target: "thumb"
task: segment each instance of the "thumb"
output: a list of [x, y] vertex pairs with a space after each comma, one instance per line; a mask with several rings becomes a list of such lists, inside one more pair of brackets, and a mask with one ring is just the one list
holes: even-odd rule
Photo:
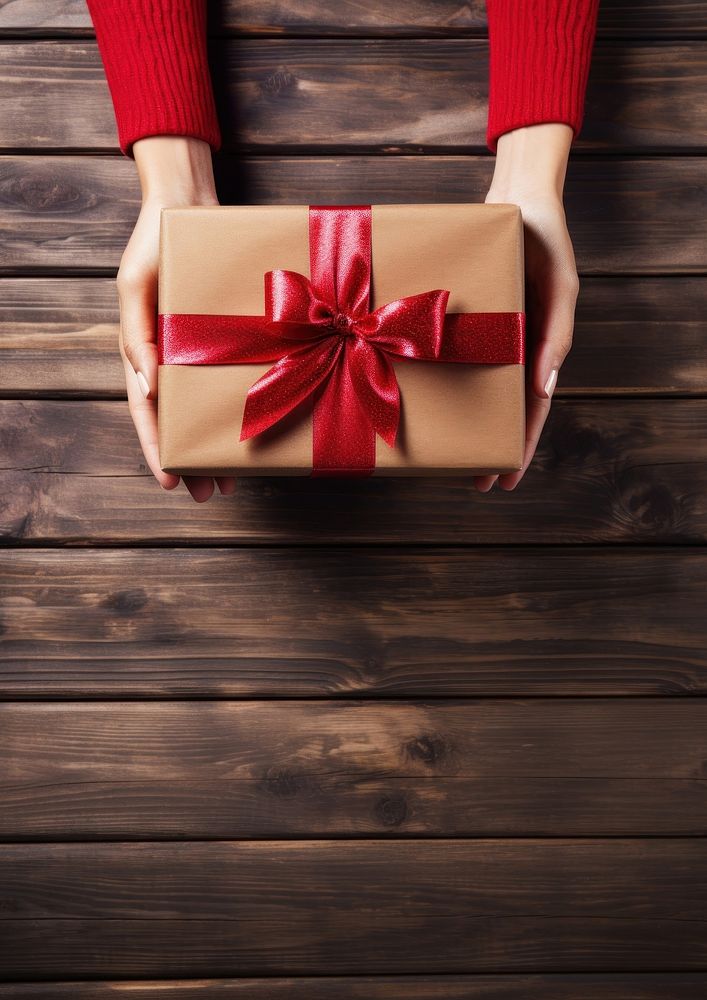
[[131, 278], [119, 275], [117, 281], [120, 305], [120, 342], [121, 352], [134, 370], [143, 395], [155, 399], [157, 394], [157, 334], [156, 321], [157, 299], [157, 273], [147, 269], [136, 277]]

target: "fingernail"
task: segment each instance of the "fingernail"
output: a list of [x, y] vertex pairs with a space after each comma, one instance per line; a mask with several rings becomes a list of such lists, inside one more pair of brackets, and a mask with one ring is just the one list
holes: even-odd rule
[[137, 371], [136, 373], [138, 384], [142, 393], [145, 398], [148, 396], [150, 390], [149, 385], [145, 377], [141, 371]]
[[553, 368], [546, 382], [544, 387], [544, 391], [549, 398], [551, 396], [554, 389], [558, 373], [558, 368]]

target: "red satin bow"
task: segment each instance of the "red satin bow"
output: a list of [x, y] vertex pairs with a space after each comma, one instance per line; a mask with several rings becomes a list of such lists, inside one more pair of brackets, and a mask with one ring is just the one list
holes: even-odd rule
[[[344, 213], [350, 210], [331, 210], [313, 215], [315, 252], [312, 259], [313, 281], [295, 271], [273, 270], [265, 274], [266, 317], [276, 336], [294, 341], [293, 349], [282, 357], [250, 388], [247, 396], [240, 439], [248, 439], [273, 425], [323, 383], [327, 382], [319, 404], [329, 427], [333, 430], [335, 421], [341, 433], [356, 401], [361, 405], [373, 428], [393, 448], [400, 416], [400, 393], [390, 356], [431, 360], [439, 356], [449, 291], [440, 289], [402, 298], [369, 312], [370, 284], [370, 211], [356, 213], [355, 222], [362, 232], [350, 233]], [[357, 399], [350, 398], [352, 389]]]
[[375, 467], [375, 433], [393, 447], [400, 419], [400, 394], [391, 358], [483, 363], [524, 363], [524, 316], [523, 312], [446, 314], [449, 290], [438, 289], [404, 297], [370, 311], [371, 253], [371, 205], [309, 206], [310, 279], [295, 271], [276, 269], [265, 273], [265, 316], [226, 316], [198, 314], [161, 314], [158, 318], [159, 363], [174, 364], [221, 364], [276, 360], [275, 364], [251, 386], [246, 397], [240, 440], [251, 438], [275, 424], [313, 393], [313, 475], [370, 475]]

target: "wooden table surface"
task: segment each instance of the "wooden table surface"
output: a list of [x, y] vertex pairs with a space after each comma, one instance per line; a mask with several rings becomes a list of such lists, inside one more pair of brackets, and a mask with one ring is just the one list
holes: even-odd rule
[[[569, 163], [565, 202], [581, 280], [575, 336], [534, 463], [515, 492], [478, 493], [470, 480], [241, 480], [235, 495], [196, 505], [183, 488], [165, 494], [147, 470], [127, 410], [117, 339], [115, 272], [140, 204], [135, 166], [118, 150], [112, 109], [84, 0], [0, 0], [0, 537], [0, 1000], [213, 1000], [702, 1000], [707, 994], [707, 431], [705, 317], [707, 310], [707, 10], [701, 0], [602, 0], [584, 124]], [[210, 55], [225, 142], [215, 166], [222, 203], [482, 201], [494, 166], [486, 145], [487, 31], [483, 0], [224, 1], [209, 6]]]

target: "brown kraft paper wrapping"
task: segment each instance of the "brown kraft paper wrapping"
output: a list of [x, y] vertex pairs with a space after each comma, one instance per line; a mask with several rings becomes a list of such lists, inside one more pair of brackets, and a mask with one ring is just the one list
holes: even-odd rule
[[[450, 290], [447, 312], [525, 311], [523, 225], [519, 205], [485, 204], [372, 205], [372, 249], [371, 310], [396, 299], [437, 288]], [[394, 449], [376, 435], [376, 476], [478, 475], [514, 471], [521, 467], [525, 441], [525, 367], [521, 364], [487, 364], [406, 360], [393, 363], [401, 394], [400, 423]], [[238, 205], [162, 209], [160, 230], [159, 313], [264, 315], [264, 272], [281, 267], [309, 276], [309, 205]], [[245, 398], [250, 386], [274, 364], [262, 364], [158, 366], [158, 417], [160, 468], [176, 474], [309, 476], [312, 470], [312, 397], [272, 427], [250, 440], [239, 441]]]

